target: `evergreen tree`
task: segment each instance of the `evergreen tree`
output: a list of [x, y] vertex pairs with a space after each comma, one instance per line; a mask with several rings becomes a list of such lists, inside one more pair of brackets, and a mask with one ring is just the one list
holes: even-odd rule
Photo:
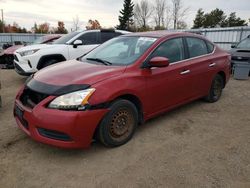
[[193, 29], [198, 28], [202, 28], [204, 25], [205, 18], [203, 9], [200, 8], [197, 12], [195, 19], [193, 22], [194, 22]]
[[120, 14], [119, 19], [120, 25], [116, 28], [120, 29], [125, 30], [130, 30], [130, 27], [133, 23], [133, 18], [134, 14], [133, 11], [134, 5], [132, 1], [133, 0], [124, 0], [123, 8], [120, 12], [121, 16]]
[[225, 26], [228, 27], [243, 26], [247, 26], [247, 22], [246, 21], [241, 19], [240, 17], [236, 17], [236, 13], [234, 12], [232, 12], [226, 20], [225, 22]]
[[207, 28], [224, 27], [225, 27], [226, 16], [224, 12], [224, 11], [221, 10], [217, 8], [214, 10], [213, 10], [209, 13], [205, 14], [204, 27]]

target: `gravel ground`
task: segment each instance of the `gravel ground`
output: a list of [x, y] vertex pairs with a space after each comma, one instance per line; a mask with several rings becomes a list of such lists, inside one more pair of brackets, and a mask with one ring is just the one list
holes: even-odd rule
[[110, 188], [115, 187], [188, 187], [192, 188], [199, 187], [225, 187], [250, 188], [250, 81], [238, 81], [231, 79], [224, 92], [220, 101], [213, 104], [206, 103], [202, 101], [196, 101], [152, 120], [139, 127], [132, 140], [124, 146], [112, 149], [104, 147], [97, 143], [92, 144], [91, 148], [87, 150], [64, 150], [34, 142], [23, 133], [16, 125], [12, 113], [14, 98], [18, 89], [25, 80], [25, 78], [17, 75], [13, 70], [1, 70], [3, 108], [0, 111], [0, 187], [18, 187], [22, 188], [37, 187], [106, 187]]

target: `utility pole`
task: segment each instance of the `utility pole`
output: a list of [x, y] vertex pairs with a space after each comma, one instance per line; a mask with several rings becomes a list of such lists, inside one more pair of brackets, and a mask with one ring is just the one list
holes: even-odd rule
[[2, 29], [3, 33], [5, 33], [4, 24], [4, 18], [3, 13], [3, 9], [1, 9], [2, 23]]

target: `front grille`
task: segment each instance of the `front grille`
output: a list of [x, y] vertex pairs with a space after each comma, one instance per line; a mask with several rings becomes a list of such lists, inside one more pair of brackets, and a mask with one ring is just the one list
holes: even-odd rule
[[28, 130], [29, 128], [28, 122], [26, 121], [24, 117], [23, 112], [17, 105], [15, 105], [14, 112], [14, 116], [18, 118], [18, 119], [21, 123], [24, 128]]
[[11, 64], [13, 64], [14, 56], [11, 54], [7, 55], [6, 55], [5, 59], [6, 63]]
[[232, 60], [241, 61], [243, 61], [248, 62], [246, 61], [250, 62], [250, 58], [248, 57], [234, 56], [232, 56]]
[[43, 100], [48, 97], [48, 95], [36, 92], [26, 87], [23, 92], [21, 96], [20, 95], [20, 100], [22, 103], [24, 105], [30, 108], [33, 108]]
[[38, 128], [38, 131], [40, 135], [45, 137], [47, 138], [63, 141], [72, 141], [71, 137], [64, 133], [52, 130], [50, 130], [42, 128]]

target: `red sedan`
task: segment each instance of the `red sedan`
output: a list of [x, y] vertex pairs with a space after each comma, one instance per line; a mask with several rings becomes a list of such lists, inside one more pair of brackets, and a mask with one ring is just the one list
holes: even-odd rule
[[222, 91], [229, 79], [230, 65], [230, 55], [202, 36], [189, 33], [174, 33], [164, 31], [129, 34], [115, 38], [105, 43], [81, 58], [75, 60], [53, 65], [40, 71], [28, 79], [17, 95], [14, 110], [14, 115], [19, 127], [33, 139], [40, 142], [64, 148], [87, 148], [93, 139], [97, 139], [106, 146], [115, 147], [126, 143], [131, 139], [138, 125], [149, 119], [179, 106], [197, 99], [203, 98], [210, 102], [216, 102], [221, 97]]

